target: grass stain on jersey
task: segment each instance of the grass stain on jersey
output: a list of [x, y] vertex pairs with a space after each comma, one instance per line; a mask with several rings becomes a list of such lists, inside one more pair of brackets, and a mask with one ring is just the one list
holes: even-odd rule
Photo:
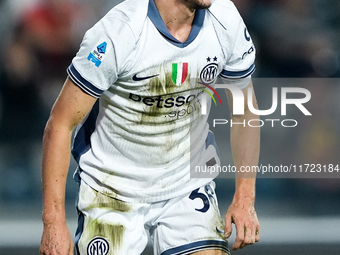
[[[200, 116], [201, 104], [197, 96], [205, 92], [197, 88], [201, 86], [201, 85], [191, 79], [189, 74], [184, 83], [179, 86], [176, 85], [173, 81], [171, 72], [169, 72], [149, 80], [149, 82], [143, 87], [144, 97], [149, 97], [155, 99], [153, 106], [144, 106], [140, 116], [140, 121], [137, 123], [146, 127], [144, 128], [154, 129], [157, 134], [158, 126], [166, 126], [167, 130], [162, 132], [162, 138], [165, 139], [162, 147], [163, 153], [168, 153], [177, 148], [182, 144], [182, 140], [189, 136], [190, 136], [191, 124], [197, 121], [197, 117]], [[173, 135], [184, 130], [187, 129], [187, 135], [183, 135], [183, 139], [174, 139]], [[169, 104], [164, 101], [172, 97], [173, 106], [169, 107]], [[183, 104], [176, 101], [178, 97], [183, 97]], [[155, 100], [161, 96], [162, 101]], [[146, 136], [145, 138], [146, 142], [148, 139]], [[192, 95], [192, 99], [188, 97]]]
[[[173, 83], [171, 73], [167, 73], [165, 76], [165, 80], [159, 77], [155, 77], [153, 80], [152, 78], [146, 86], [145, 90], [150, 97], [155, 98], [161, 96], [163, 100], [165, 99], [165, 95], [169, 97], [174, 96], [175, 93], [180, 91], [181, 89]], [[164, 107], [164, 101], [163, 101], [158, 104], [157, 100], [152, 106], [144, 106], [144, 112], [141, 113], [141, 117], [140, 124], [144, 124], [153, 125], [161, 124], [170, 121], [162, 118], [170, 112], [172, 108]], [[158, 117], [163, 119], [155, 119]]]
[[[162, 100], [161, 102], [155, 101], [152, 106], [145, 106], [144, 111], [141, 116], [140, 124], [162, 124], [176, 121], [178, 119], [172, 118], [164, 118], [172, 112], [175, 111], [179, 111], [182, 109], [186, 109], [190, 106], [192, 102], [186, 102], [186, 99], [189, 95], [197, 93], [191, 87], [190, 74], [184, 83], [179, 86], [173, 83], [172, 77], [172, 73], [165, 73], [165, 75], [151, 79], [147, 85], [146, 83], [144, 91], [148, 94], [148, 96], [155, 99], [160, 96]], [[176, 99], [181, 96], [183, 96], [185, 101], [181, 106], [176, 106]], [[172, 103], [175, 104], [171, 107], [165, 107], [166, 103], [165, 100], [170, 98], [173, 99]], [[200, 111], [195, 105], [194, 109], [198, 112]], [[154, 119], [158, 117], [162, 119]]]

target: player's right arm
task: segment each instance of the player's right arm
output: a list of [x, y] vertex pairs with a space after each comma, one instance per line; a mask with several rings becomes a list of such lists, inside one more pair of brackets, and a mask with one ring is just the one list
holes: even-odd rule
[[70, 158], [70, 149], [72, 132], [77, 125], [82, 121], [92, 108], [97, 99], [84, 92], [68, 78], [65, 83], [52, 109], [49, 119], [45, 128], [43, 140], [42, 180], [43, 196], [43, 214], [42, 218], [44, 227], [41, 241], [40, 252], [41, 255], [51, 255], [58, 254], [69, 255], [73, 254], [73, 242], [69, 231], [66, 224], [65, 205], [65, 190]]

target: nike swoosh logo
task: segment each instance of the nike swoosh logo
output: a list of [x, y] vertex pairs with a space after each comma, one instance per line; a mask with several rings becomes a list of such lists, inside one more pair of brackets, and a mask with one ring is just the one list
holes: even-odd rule
[[137, 77], [137, 74], [136, 74], [131, 78], [135, 81], [139, 81], [149, 79], [157, 76], [160, 74], [150, 75], [152, 76], [141, 77]]

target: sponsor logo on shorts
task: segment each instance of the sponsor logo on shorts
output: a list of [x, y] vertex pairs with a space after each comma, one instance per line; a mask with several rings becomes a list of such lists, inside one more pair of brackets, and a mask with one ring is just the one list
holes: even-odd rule
[[109, 244], [106, 239], [105, 239], [101, 237], [97, 237], [93, 239], [92, 239], [87, 248], [87, 255], [107, 255], [109, 251]]

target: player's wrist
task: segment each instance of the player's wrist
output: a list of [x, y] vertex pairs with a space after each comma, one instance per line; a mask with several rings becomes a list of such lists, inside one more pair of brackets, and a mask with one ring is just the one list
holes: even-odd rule
[[242, 202], [242, 203], [246, 202], [250, 204], [253, 204], [254, 206], [255, 200], [255, 195], [251, 194], [237, 194], [237, 195], [235, 194], [233, 198], [232, 204], [233, 202], [233, 204]]
[[61, 224], [66, 223], [66, 216], [65, 211], [58, 211], [60, 212], [54, 211], [53, 212], [47, 211], [49, 212], [44, 211], [42, 215], [42, 220], [44, 225], [48, 225], [52, 224], [57, 223]]
[[239, 176], [236, 176], [236, 184], [235, 195], [244, 195], [248, 196], [252, 195], [255, 196], [255, 192], [256, 178], [243, 178]]
[[243, 201], [246, 200], [246, 201], [254, 203], [255, 201], [255, 189], [253, 188], [246, 187], [244, 188], [238, 187], [236, 190], [233, 198], [233, 202]]

